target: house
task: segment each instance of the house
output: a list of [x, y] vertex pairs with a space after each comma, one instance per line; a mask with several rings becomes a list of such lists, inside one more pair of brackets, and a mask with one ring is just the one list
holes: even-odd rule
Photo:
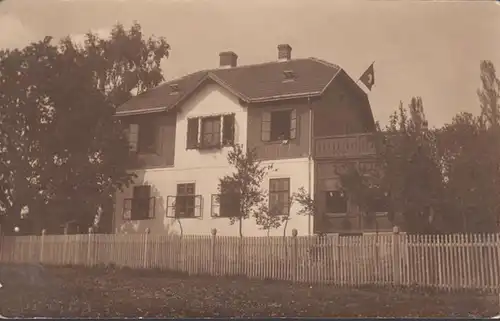
[[[128, 135], [135, 160], [134, 172], [138, 175], [134, 185], [117, 194], [114, 221], [115, 231], [119, 233], [142, 233], [148, 228], [151, 233], [166, 234], [176, 233], [207, 235], [215, 228], [218, 235], [238, 235], [238, 224], [230, 225], [228, 216], [235, 215], [229, 205], [217, 204], [219, 179], [234, 170], [228, 166], [226, 156], [233, 143], [255, 148], [264, 164], [272, 163], [276, 171], [269, 174], [263, 187], [268, 190], [272, 204], [291, 215], [285, 232], [282, 228], [270, 231], [270, 235], [290, 235], [293, 228], [303, 235], [321, 232], [353, 232], [370, 229], [357, 214], [357, 208], [341, 190], [335, 168], [350, 161], [369, 167], [374, 161], [374, 147], [369, 138], [375, 127], [374, 121], [367, 95], [345, 71], [337, 65], [315, 58], [291, 59], [291, 45], [281, 44], [278, 49], [276, 61], [244, 66], [237, 66], [237, 55], [233, 52], [220, 52], [220, 65], [217, 69], [199, 71], [168, 82], [133, 98], [118, 108], [116, 114], [128, 128]], [[314, 217], [296, 215], [300, 205], [288, 202], [293, 193], [302, 187], [316, 197], [319, 213]], [[243, 236], [268, 235], [251, 218], [243, 222]], [[392, 228], [382, 214], [378, 228]]]

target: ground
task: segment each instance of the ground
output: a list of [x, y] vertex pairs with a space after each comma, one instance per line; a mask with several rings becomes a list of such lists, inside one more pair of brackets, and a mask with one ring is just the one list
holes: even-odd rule
[[412, 289], [366, 288], [354, 289], [259, 280], [236, 278], [193, 277], [156, 271], [137, 271], [97, 268], [91, 269], [63, 267], [43, 267], [38, 278], [29, 281], [24, 277], [16, 281], [12, 277], [0, 281], [4, 286], [0, 290], [0, 309], [3, 316], [99, 317], [179, 317], [252, 316], [256, 317], [275, 316], [372, 317], [409, 317], [491, 316], [498, 312], [497, 296], [469, 293], [447, 293]]

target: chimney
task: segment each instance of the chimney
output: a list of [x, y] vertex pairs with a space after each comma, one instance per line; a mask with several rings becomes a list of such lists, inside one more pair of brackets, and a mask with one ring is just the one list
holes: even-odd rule
[[291, 59], [291, 55], [292, 47], [288, 44], [279, 44], [277, 48], [278, 48], [278, 61], [287, 61]]
[[220, 58], [220, 68], [227, 68], [236, 67], [237, 65], [237, 60], [238, 56], [233, 52], [232, 51], [228, 51], [226, 52], [222, 52], [219, 54]]

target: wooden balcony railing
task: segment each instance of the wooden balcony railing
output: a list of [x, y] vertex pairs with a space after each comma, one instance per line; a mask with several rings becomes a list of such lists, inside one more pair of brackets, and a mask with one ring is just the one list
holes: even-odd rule
[[314, 158], [318, 159], [333, 158], [354, 158], [371, 156], [375, 156], [375, 147], [372, 136], [371, 134], [355, 134], [351, 135], [347, 135], [316, 138], [314, 138]]

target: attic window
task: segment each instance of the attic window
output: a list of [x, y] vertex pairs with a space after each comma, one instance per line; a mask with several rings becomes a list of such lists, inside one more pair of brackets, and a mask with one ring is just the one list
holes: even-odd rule
[[287, 70], [283, 71], [283, 73], [285, 78], [284, 81], [293, 81], [295, 79], [295, 75], [293, 71], [291, 70]]
[[179, 88], [178, 84], [171, 84], [170, 86], [171, 90], [172, 90], [170, 94], [173, 95], [178, 94], [179, 92]]

